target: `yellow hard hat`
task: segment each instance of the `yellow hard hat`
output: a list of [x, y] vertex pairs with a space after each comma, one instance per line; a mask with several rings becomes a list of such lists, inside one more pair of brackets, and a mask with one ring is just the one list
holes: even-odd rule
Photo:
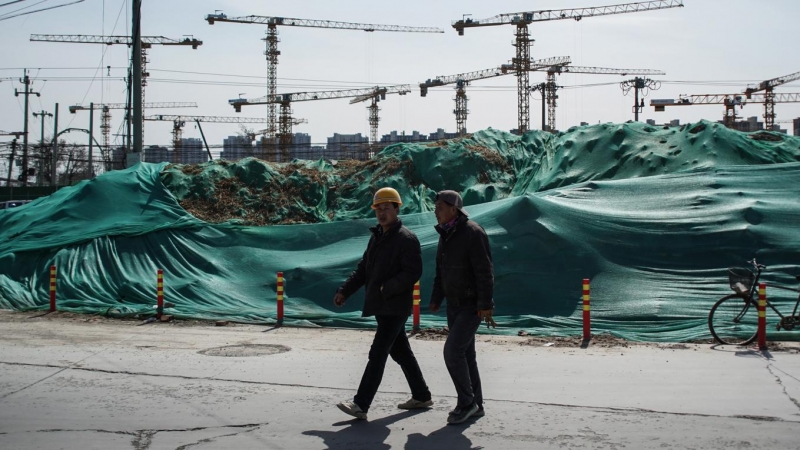
[[376, 205], [383, 203], [387, 203], [391, 202], [396, 203], [399, 205], [403, 205], [399, 193], [393, 188], [389, 187], [385, 187], [380, 189], [374, 194], [372, 208], [376, 210]]

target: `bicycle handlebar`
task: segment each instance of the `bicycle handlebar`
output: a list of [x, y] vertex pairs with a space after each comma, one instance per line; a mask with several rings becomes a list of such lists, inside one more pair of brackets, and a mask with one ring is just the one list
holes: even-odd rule
[[752, 264], [759, 272], [766, 269], [766, 266], [762, 264], [757, 263], [756, 258], [751, 259], [753, 260], [748, 261], [748, 263]]

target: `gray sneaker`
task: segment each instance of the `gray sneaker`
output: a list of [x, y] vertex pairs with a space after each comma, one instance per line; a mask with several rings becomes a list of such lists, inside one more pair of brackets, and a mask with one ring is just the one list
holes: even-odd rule
[[363, 420], [367, 420], [367, 413], [362, 410], [359, 406], [352, 401], [345, 401], [337, 404], [337, 407], [342, 411], [358, 419]]
[[432, 400], [423, 401], [417, 400], [412, 397], [407, 401], [399, 404], [396, 406], [400, 409], [409, 410], [414, 409], [429, 408], [434, 404]]
[[480, 409], [474, 402], [469, 406], [464, 408], [456, 407], [448, 417], [447, 422], [449, 424], [459, 424], [464, 422], [476, 413]]

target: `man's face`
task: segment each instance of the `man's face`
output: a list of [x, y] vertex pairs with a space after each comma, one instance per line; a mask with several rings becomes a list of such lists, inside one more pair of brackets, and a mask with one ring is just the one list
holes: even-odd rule
[[434, 212], [437, 220], [440, 225], [444, 224], [450, 221], [457, 216], [457, 208], [447, 203], [442, 200], [435, 200], [435, 208]]
[[376, 206], [375, 211], [376, 217], [379, 223], [382, 227], [386, 228], [390, 226], [396, 222], [399, 210], [399, 208], [395, 208], [394, 203], [381, 203]]

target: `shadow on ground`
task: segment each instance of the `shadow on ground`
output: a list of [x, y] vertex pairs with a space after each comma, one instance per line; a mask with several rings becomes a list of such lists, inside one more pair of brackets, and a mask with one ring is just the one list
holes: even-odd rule
[[[373, 450], [387, 450], [392, 447], [384, 441], [392, 434], [389, 425], [420, 413], [423, 411], [406, 411], [375, 420], [364, 421], [360, 420], [353, 420], [334, 423], [333, 427], [347, 426], [337, 431], [317, 430], [311, 430], [303, 432], [304, 435], [315, 436], [323, 439], [326, 448], [330, 450], [354, 450], [358, 449]], [[471, 442], [463, 433], [465, 429], [469, 427], [470, 422], [461, 425], [451, 426], [444, 425], [441, 429], [434, 431], [427, 435], [419, 433], [409, 434], [404, 449], [409, 450], [438, 450], [444, 448], [451, 450], [479, 450], [483, 447], [473, 447]]]

